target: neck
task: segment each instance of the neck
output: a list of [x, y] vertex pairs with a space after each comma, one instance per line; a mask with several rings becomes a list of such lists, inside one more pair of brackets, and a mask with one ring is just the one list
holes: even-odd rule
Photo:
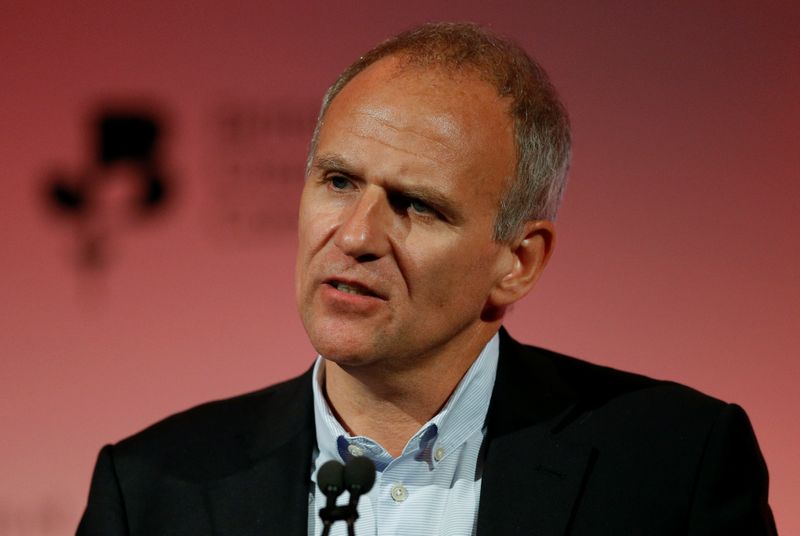
[[474, 334], [465, 342], [446, 349], [427, 359], [415, 360], [413, 367], [403, 368], [383, 366], [379, 361], [367, 366], [346, 366], [325, 360], [325, 394], [332, 411], [350, 434], [367, 436], [380, 444], [394, 457], [400, 455], [408, 440], [428, 421], [440, 411], [483, 348], [497, 330], [496, 329]]

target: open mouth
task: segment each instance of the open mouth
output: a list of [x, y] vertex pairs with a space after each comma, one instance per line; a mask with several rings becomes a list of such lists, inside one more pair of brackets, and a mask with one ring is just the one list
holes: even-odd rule
[[346, 283], [336, 280], [332, 280], [327, 282], [327, 283], [341, 292], [356, 295], [379, 297], [379, 296], [369, 289], [356, 283]]

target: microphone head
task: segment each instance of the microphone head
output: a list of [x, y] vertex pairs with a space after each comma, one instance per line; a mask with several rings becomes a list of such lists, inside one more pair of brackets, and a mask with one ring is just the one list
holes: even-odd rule
[[373, 486], [375, 479], [375, 465], [371, 460], [365, 457], [353, 457], [344, 468], [344, 486], [351, 494], [357, 496], [367, 493]]
[[330, 460], [322, 465], [317, 472], [317, 479], [318, 485], [323, 494], [328, 497], [337, 497], [345, 490], [343, 477], [345, 468], [342, 464], [335, 460]]

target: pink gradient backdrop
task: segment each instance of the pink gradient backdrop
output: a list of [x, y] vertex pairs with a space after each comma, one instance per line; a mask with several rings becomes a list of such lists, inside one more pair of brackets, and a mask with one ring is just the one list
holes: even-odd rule
[[[800, 8], [796, 2], [686, 2], [669, 8], [663, 2], [509, 2], [490, 7], [484, 2], [452, 2], [446, 8], [415, 0], [393, 7], [360, 1], [333, 7], [327, 2], [170, 3], [147, 1], [111, 9], [94, 0], [80, 3], [0, 3], [0, 143], [3, 208], [0, 212], [0, 461], [0, 534], [60, 534], [72, 532], [83, 507], [94, 457], [101, 444], [120, 439], [163, 416], [205, 400], [258, 388], [303, 371], [314, 356], [295, 313], [292, 278], [295, 241], [292, 229], [250, 234], [219, 232], [208, 168], [215, 150], [209, 120], [221, 99], [232, 97], [266, 102], [290, 98], [314, 107], [327, 84], [356, 55], [387, 35], [424, 20], [475, 20], [513, 36], [546, 65], [571, 110], [576, 150], [571, 181], [560, 217], [557, 253], [536, 291], [514, 311], [507, 324], [518, 338], [616, 367], [680, 381], [745, 407], [751, 416], [771, 472], [773, 506], [781, 534], [800, 534], [800, 467], [797, 460], [800, 364], [800, 135]], [[40, 188], [50, 166], [78, 167], [87, 157], [86, 111], [106, 99], [155, 99], [170, 113], [169, 166], [181, 183], [181, 197], [171, 214], [154, 224], [122, 232], [116, 239], [116, 262], [95, 281], [81, 276], [70, 259], [75, 245], [69, 228], [43, 211]], [[285, 156], [302, 163], [305, 142], [289, 144]], [[297, 189], [287, 188], [280, 203], [295, 204]]]

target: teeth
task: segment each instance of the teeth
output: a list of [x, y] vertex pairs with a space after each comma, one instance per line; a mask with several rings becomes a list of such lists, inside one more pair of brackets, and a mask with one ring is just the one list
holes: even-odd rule
[[337, 283], [336, 288], [340, 291], [351, 294], [362, 295], [366, 295], [365, 291], [359, 288], [350, 286], [342, 283]]

